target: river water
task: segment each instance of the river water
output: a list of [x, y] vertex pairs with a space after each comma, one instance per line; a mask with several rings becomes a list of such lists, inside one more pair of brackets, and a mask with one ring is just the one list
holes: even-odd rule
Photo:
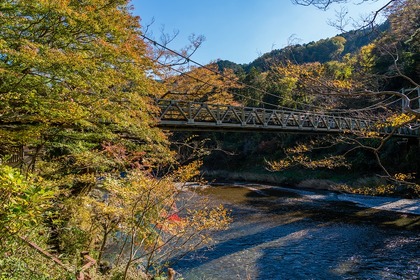
[[[378, 198], [377, 208], [372, 208], [375, 203], [375, 198], [341, 195], [325, 191], [299, 191], [283, 188], [252, 185], [225, 186], [209, 187], [200, 191], [200, 195], [208, 196], [214, 204], [222, 204], [231, 211], [233, 221], [228, 230], [216, 234], [212, 245], [186, 256], [173, 267], [185, 280], [194, 279], [420, 279], [420, 200], [401, 200]], [[385, 205], [402, 205], [408, 207], [400, 207], [399, 212], [382, 210]], [[369, 201], [369, 207], [361, 207], [359, 199]]]

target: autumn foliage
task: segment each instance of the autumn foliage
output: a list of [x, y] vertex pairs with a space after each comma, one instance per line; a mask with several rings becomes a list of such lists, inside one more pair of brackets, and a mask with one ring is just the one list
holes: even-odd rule
[[[227, 216], [223, 209], [206, 211], [216, 223], [205, 222], [208, 217], [198, 212], [186, 212], [185, 208], [176, 208], [182, 201], [174, 181], [180, 179], [180, 171], [156, 177], [154, 172], [166, 166], [175, 166], [174, 153], [170, 151], [166, 135], [156, 127], [154, 98], [163, 91], [162, 85], [149, 76], [157, 69], [151, 51], [143, 40], [139, 18], [132, 15], [128, 1], [89, 0], [85, 1], [26, 0], [10, 1], [0, 2], [0, 187], [1, 191], [0, 216], [0, 239], [2, 244], [0, 262], [1, 277], [9, 279], [60, 279], [75, 277], [84, 264], [79, 252], [86, 252], [97, 263], [86, 272], [93, 278], [119, 277], [125, 279], [161, 273], [164, 262], [169, 258], [162, 255], [164, 244], [175, 254], [179, 248], [169, 246], [169, 240], [179, 240], [188, 234], [198, 236], [187, 245], [199, 244], [210, 231], [225, 227]], [[203, 220], [203, 227], [194, 226], [188, 219]], [[180, 221], [169, 219], [174, 214], [180, 217]], [[113, 263], [106, 265], [111, 257]], [[189, 178], [185, 173], [181, 179]]]
[[229, 68], [220, 73], [216, 63], [212, 63], [202, 67], [192, 68], [191, 70], [186, 72], [185, 74], [175, 75], [165, 80], [166, 87], [168, 91], [163, 97], [177, 100], [201, 102], [206, 102], [216, 104], [221, 104], [238, 105], [238, 103], [231, 92], [242, 87], [237, 76]]

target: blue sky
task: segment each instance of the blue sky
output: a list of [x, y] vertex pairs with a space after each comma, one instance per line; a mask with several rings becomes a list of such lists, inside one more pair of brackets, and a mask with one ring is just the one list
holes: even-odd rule
[[[340, 32], [327, 24], [328, 19], [334, 19], [336, 11], [341, 10], [339, 5], [332, 6], [328, 11], [321, 11], [314, 7], [308, 7], [293, 5], [290, 0], [132, 0], [135, 15], [139, 15], [143, 26], [148, 25], [154, 17], [154, 23], [151, 28], [152, 34], [155, 39], [159, 38], [163, 26], [166, 33], [172, 33], [174, 29], [179, 31], [179, 35], [169, 47], [177, 50], [188, 43], [189, 34], [203, 35], [207, 38], [204, 43], [192, 57], [192, 59], [202, 64], [206, 64], [213, 60], [219, 59], [228, 60], [238, 63], [250, 63], [259, 56], [274, 49], [279, 49], [286, 46], [291, 37], [297, 39], [300, 44], [334, 36]], [[379, 0], [365, 3], [360, 5], [350, 4], [346, 5], [351, 16], [355, 19], [365, 16], [382, 6], [387, 0]]]

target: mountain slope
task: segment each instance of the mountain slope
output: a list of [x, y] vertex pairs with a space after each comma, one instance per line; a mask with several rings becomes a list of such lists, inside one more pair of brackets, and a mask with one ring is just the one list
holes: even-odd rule
[[237, 73], [244, 71], [249, 74], [250, 69], [254, 68], [259, 71], [263, 72], [268, 70], [271, 65], [291, 61], [300, 64], [314, 62], [324, 63], [333, 60], [338, 60], [347, 54], [356, 52], [362, 47], [372, 42], [383, 32], [389, 28], [389, 24], [387, 22], [373, 30], [369, 29], [352, 31], [340, 34], [334, 37], [320, 40], [301, 45], [300, 44], [288, 46], [284, 48], [273, 50], [270, 52], [264, 54], [249, 64], [239, 64], [226, 60], [221, 60], [217, 62], [219, 70], [230, 69], [234, 70]]

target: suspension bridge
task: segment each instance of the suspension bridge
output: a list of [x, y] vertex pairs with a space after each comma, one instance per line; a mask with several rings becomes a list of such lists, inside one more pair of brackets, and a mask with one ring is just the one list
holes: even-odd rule
[[326, 114], [285, 109], [280, 110], [249, 107], [242, 107], [226, 105], [211, 104], [200, 102], [193, 102], [161, 99], [156, 102], [161, 109], [158, 119], [160, 128], [171, 130], [204, 131], [245, 131], [315, 133], [348, 133], [368, 135], [369, 133], [388, 134], [392, 133], [394, 136], [407, 137], [420, 137], [420, 130], [418, 126], [412, 128], [408, 125], [401, 127], [384, 126], [385, 121], [373, 120], [350, 117], [337, 114]]
[[[414, 138], [420, 138], [420, 125], [418, 121], [414, 123], [396, 127], [387, 124], [386, 120], [354, 117], [348, 114], [351, 110], [343, 110], [335, 114], [331, 112], [323, 113], [312, 110], [302, 111], [289, 108], [271, 109], [214, 104], [202, 102], [187, 101], [168, 99], [158, 99], [157, 104], [160, 108], [160, 112], [157, 118], [159, 127], [170, 130], [205, 131], [250, 131], [302, 133], [350, 133], [368, 136], [376, 135], [389, 135]], [[192, 63], [207, 71], [247, 88], [251, 88], [267, 96], [280, 97], [264, 90], [236, 81], [220, 72], [194, 61], [190, 57], [169, 48], [142, 34], [142, 37], [152, 43], [154, 47], [167, 51], [180, 58], [186, 63]], [[417, 92], [417, 97], [410, 99], [403, 89], [401, 94], [397, 100], [402, 102], [402, 112], [411, 108], [411, 103], [418, 103], [418, 109], [413, 112], [420, 115], [420, 87], [412, 89], [407, 89], [406, 92]], [[193, 81], [215, 88], [219, 87], [202, 78], [197, 77], [158, 60], [157, 63], [183, 76], [189, 77]], [[380, 102], [374, 106], [369, 106], [363, 109], [369, 111], [386, 107], [396, 101], [386, 104]], [[236, 96], [274, 107], [277, 105], [253, 99], [237, 93], [231, 93]], [[319, 106], [312, 106], [308, 104], [300, 104], [305, 106], [316, 107], [322, 110]]]

